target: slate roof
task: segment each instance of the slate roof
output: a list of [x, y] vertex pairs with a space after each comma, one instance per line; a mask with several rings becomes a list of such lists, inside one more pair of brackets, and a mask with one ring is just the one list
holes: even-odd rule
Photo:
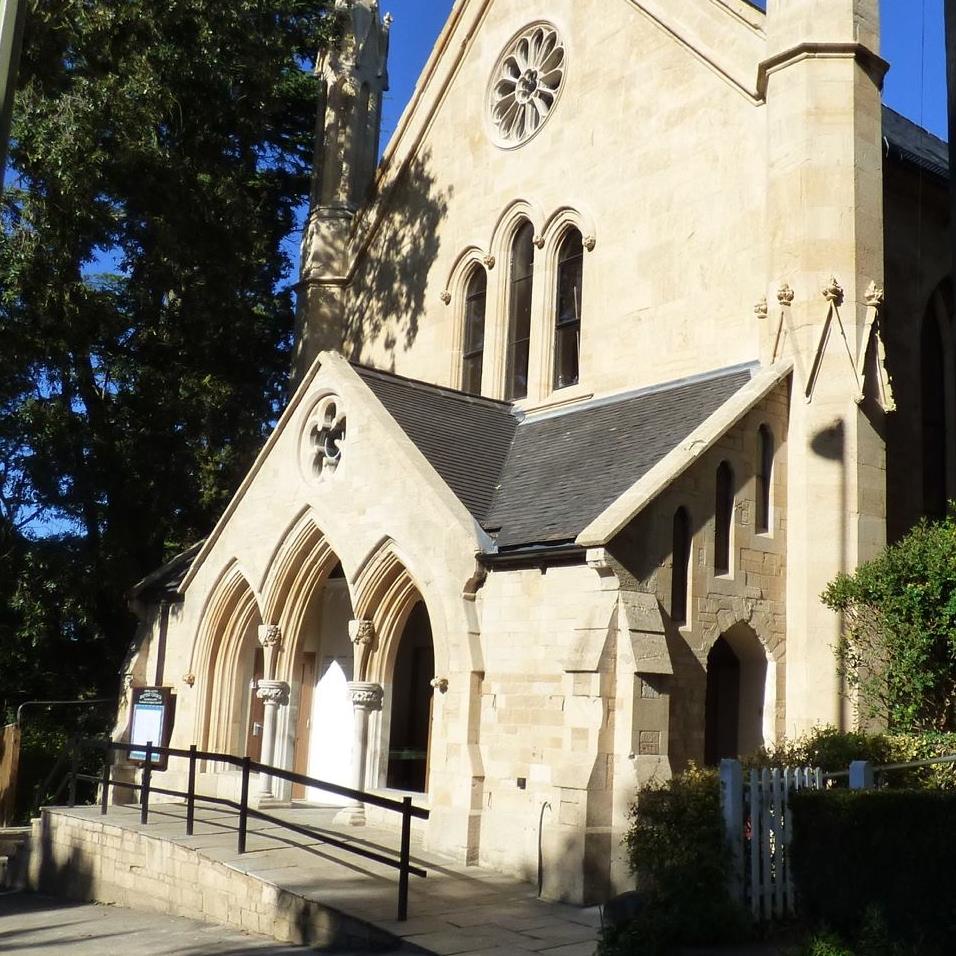
[[947, 143], [890, 108], [883, 106], [883, 131], [889, 157], [909, 163], [945, 179], [949, 179], [949, 148]]
[[355, 365], [354, 369], [479, 523], [484, 524], [491, 506], [494, 492], [517, 427], [517, 420], [510, 405]]
[[356, 371], [485, 530], [496, 536], [499, 552], [517, 548], [570, 542], [594, 519], [751, 379], [754, 367], [746, 365], [525, 417], [515, 407], [357, 366]]
[[519, 424], [512, 450], [505, 465], [487, 527], [501, 527], [496, 540], [499, 550], [530, 544], [572, 541], [594, 519], [751, 379], [750, 366], [591, 402], [554, 413], [530, 416]]

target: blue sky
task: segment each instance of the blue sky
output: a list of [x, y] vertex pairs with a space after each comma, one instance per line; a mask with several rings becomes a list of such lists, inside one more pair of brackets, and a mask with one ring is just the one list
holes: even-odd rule
[[[881, 0], [883, 43], [882, 55], [893, 65], [886, 81], [884, 98], [887, 104], [941, 137], [946, 138], [946, 105], [943, 0]], [[382, 8], [394, 14], [390, 63], [391, 90], [385, 105], [383, 121], [383, 145], [387, 141], [413, 91], [415, 83], [453, 5], [453, 0], [380, 0]]]

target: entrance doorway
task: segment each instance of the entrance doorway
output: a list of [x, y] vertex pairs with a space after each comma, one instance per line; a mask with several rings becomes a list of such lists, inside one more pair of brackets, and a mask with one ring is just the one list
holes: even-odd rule
[[387, 787], [414, 792], [426, 792], [428, 781], [428, 756], [432, 714], [432, 680], [434, 676], [434, 651], [430, 622], [424, 603], [420, 601], [412, 611], [406, 624], [398, 649], [393, 673], [387, 775]]
[[715, 766], [722, 759], [751, 754], [774, 737], [775, 699], [775, 669], [771, 666], [761, 641], [750, 626], [738, 622], [715, 642], [708, 655], [705, 709], [705, 763]]

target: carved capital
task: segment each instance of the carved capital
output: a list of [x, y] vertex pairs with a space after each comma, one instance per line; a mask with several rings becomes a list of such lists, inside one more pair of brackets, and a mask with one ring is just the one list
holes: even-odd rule
[[493, 270], [496, 264], [496, 260], [495, 256], [489, 254], [483, 257], [482, 261], [485, 266], [488, 270]]
[[791, 306], [795, 297], [795, 293], [788, 283], [783, 283], [777, 293], [777, 298], [780, 305], [787, 307]]
[[185, 684], [190, 687], [194, 687], [196, 680], [196, 676], [192, 673], [188, 673], [183, 675], [182, 679]]
[[431, 687], [443, 694], [447, 692], [449, 684], [448, 679], [443, 677], [434, 677], [430, 683]]
[[355, 619], [348, 622], [348, 630], [350, 638], [353, 644], [358, 645], [365, 645], [370, 643], [374, 640], [375, 634], [374, 623], [370, 620]]
[[545, 244], [545, 239], [543, 235], [536, 234], [533, 237], [532, 241], [535, 247], [539, 249], [543, 248]]
[[869, 285], [865, 293], [865, 301], [869, 307], [879, 309], [883, 306], [885, 299], [885, 292], [883, 286], [872, 281]]
[[592, 235], [588, 235], [583, 238], [583, 245], [585, 249], [589, 252], [593, 251], [596, 246], [597, 242], [596, 237]]
[[277, 625], [266, 624], [258, 626], [258, 641], [263, 648], [272, 647], [279, 647], [281, 644], [281, 628]]
[[381, 709], [384, 693], [382, 686], [376, 683], [360, 682], [349, 682], [348, 687], [353, 707], [368, 710], [377, 710]]
[[756, 304], [754, 307], [754, 313], [759, 320], [763, 320], [767, 319], [769, 311], [768, 302], [766, 297], [762, 297]]
[[289, 699], [290, 687], [286, 682], [274, 680], [267, 680], [263, 679], [258, 682], [256, 694], [258, 698], [268, 705], [282, 705], [287, 703]]
[[446, 305], [450, 304], [452, 300], [452, 295], [450, 291], [444, 290], [440, 296], [442, 302]]
[[827, 287], [822, 290], [822, 295], [832, 304], [838, 306], [842, 305], [844, 300], [844, 290], [835, 276], [831, 278], [830, 282]]

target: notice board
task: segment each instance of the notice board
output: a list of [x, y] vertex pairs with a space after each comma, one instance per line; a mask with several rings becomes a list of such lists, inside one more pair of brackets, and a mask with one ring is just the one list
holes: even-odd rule
[[[130, 741], [134, 749], [129, 752], [129, 760], [144, 763], [146, 758], [145, 745], [151, 742], [156, 747], [168, 747], [172, 732], [174, 700], [170, 688], [152, 687], [133, 688], [132, 714], [130, 736]], [[165, 755], [151, 753], [151, 764], [158, 769], [165, 769], [168, 761]]]

